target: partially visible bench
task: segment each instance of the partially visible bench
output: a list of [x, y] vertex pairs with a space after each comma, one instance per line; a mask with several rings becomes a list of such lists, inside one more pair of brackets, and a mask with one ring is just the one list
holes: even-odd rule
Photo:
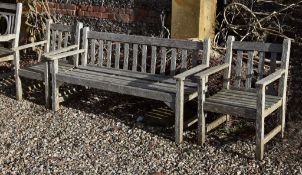
[[[16, 89], [16, 96], [18, 100], [22, 100], [22, 88], [21, 81], [20, 77], [42, 81], [45, 83], [45, 96], [46, 106], [49, 106], [50, 100], [49, 71], [49, 67], [48, 62], [42, 61], [38, 59], [36, 64], [26, 67], [20, 68], [20, 56], [19, 52], [22, 50], [38, 46], [44, 46], [44, 55], [54, 55], [73, 50], [79, 49], [80, 45], [80, 32], [83, 27], [83, 23], [79, 23], [72, 25], [65, 25], [57, 23], [53, 23], [52, 20], [47, 20], [47, 27], [45, 36], [45, 40], [25, 45], [13, 49], [16, 51], [15, 61], [15, 65]], [[68, 70], [73, 68], [77, 60], [73, 60], [75, 61], [63, 59], [60, 62], [60, 71]]]
[[[11, 61], [14, 59], [14, 52], [12, 48], [18, 47], [19, 41], [20, 28], [21, 24], [22, 7], [22, 3], [15, 4], [11, 4], [5, 3], [0, 2], [0, 18], [3, 23], [0, 24], [3, 28], [3, 33], [0, 34], [0, 62]], [[6, 43], [10, 46], [8, 47], [4, 47], [2, 43]]]
[[[197, 97], [197, 84], [190, 79], [192, 75], [203, 70], [209, 66], [210, 40], [205, 40], [205, 42], [197, 42], [182, 40], [177, 40], [136, 36], [89, 31], [89, 28], [84, 28], [83, 35], [83, 45], [82, 49], [53, 56], [44, 56], [51, 62], [52, 86], [52, 107], [55, 111], [59, 109], [59, 101], [58, 96], [59, 86], [65, 83], [86, 86], [98, 89], [146, 98], [165, 102], [168, 106], [175, 110], [175, 139], [177, 143], [183, 142], [183, 125], [184, 103], [189, 101]], [[82, 54], [81, 61], [78, 67], [68, 71], [60, 71], [58, 64], [58, 60], [62, 58], [80, 54]], [[203, 51], [203, 58], [199, 58], [199, 51]]]

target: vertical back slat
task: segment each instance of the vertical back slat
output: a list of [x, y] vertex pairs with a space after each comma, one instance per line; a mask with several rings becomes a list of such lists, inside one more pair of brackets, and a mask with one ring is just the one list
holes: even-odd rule
[[97, 40], [93, 39], [91, 41], [91, 64], [95, 64], [96, 59], [95, 56], [95, 47], [96, 41]]
[[275, 72], [276, 68], [276, 65], [277, 53], [273, 52], [271, 53], [270, 68], [270, 73], [271, 73]]
[[177, 50], [174, 48], [172, 48], [171, 61], [170, 71], [170, 75], [173, 75], [171, 76], [175, 75], [176, 71], [176, 66], [177, 54]]
[[118, 69], [119, 69], [120, 54], [120, 43], [116, 43], [115, 52], [115, 68]]
[[100, 67], [101, 65], [101, 67], [105, 65], [103, 65], [104, 59], [103, 61], [104, 55], [104, 42], [105, 41], [101, 40], [99, 42], [99, 53], [98, 57], [99, 55], [98, 63]]
[[258, 72], [259, 76], [258, 74], [258, 80], [262, 79], [264, 75], [264, 69], [265, 55], [264, 57], [265, 53], [263, 52], [259, 52], [259, 61], [258, 68]]
[[126, 43], [124, 45], [124, 61], [123, 68], [124, 70], [128, 70], [129, 58], [129, 45], [130, 44]]
[[52, 51], [56, 50], [56, 41], [57, 31], [53, 30], [52, 33], [52, 48], [51, 46], [52, 50]]
[[246, 84], [246, 88], [251, 88], [253, 73], [253, 65], [254, 51], [248, 51], [248, 56], [247, 69], [247, 73]]
[[107, 67], [110, 68], [111, 66], [112, 51], [112, 43], [113, 42], [109, 41], [107, 43]]
[[58, 32], [58, 49], [61, 49], [62, 47], [63, 37], [62, 32]]
[[136, 71], [135, 72], [137, 71], [137, 66], [138, 52], [138, 44], [133, 44], [133, 60], [132, 71]]
[[243, 51], [238, 51], [237, 54], [236, 66], [235, 69], [236, 71], [235, 84], [236, 87], [240, 87], [241, 85], [241, 79], [242, 69], [242, 65]]
[[165, 73], [166, 65], [166, 59], [167, 51], [165, 47], [161, 47], [161, 66], [160, 73], [163, 74]]
[[12, 32], [11, 28], [13, 27], [12, 24], [13, 24], [12, 21], [12, 15], [8, 15], [8, 19], [7, 30], [7, 34], [13, 33]]
[[146, 72], [146, 68], [147, 54], [147, 45], [143, 45], [142, 48], [142, 67], [141, 71], [144, 72]]
[[152, 46], [151, 61], [151, 73], [154, 74], [155, 74], [156, 70], [157, 55], [157, 50], [156, 46]]
[[188, 56], [187, 50], [184, 50], [183, 48], [182, 52], [181, 67], [181, 72], [185, 71], [187, 68], [187, 54]]
[[64, 38], [64, 47], [65, 49], [68, 45], [68, 43], [69, 33], [65, 33]]

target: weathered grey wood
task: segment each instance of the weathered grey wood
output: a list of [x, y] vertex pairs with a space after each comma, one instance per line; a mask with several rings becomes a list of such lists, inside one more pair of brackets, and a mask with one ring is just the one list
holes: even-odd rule
[[170, 76], [171, 75], [175, 75], [176, 71], [176, 67], [177, 55], [177, 50], [174, 48], [170, 49], [172, 50], [171, 59]]
[[98, 58], [99, 66], [103, 67], [104, 65], [104, 42], [105, 41], [101, 40], [99, 42], [99, 53], [98, 57], [100, 58]]
[[206, 70], [199, 73], [195, 74], [196, 77], [205, 77], [211, 75], [215, 73], [219, 73], [217, 72], [227, 69], [229, 69], [230, 65], [231, 64], [226, 63], [221, 65], [220, 65], [206, 69]]
[[143, 45], [142, 48], [142, 60], [141, 71], [143, 72], [147, 72], [146, 68], [147, 62], [146, 64], [147, 58], [147, 45]]
[[262, 79], [256, 82], [256, 84], [260, 85], [264, 85], [264, 86], [268, 85], [273, 82], [281, 78], [284, 73], [285, 75], [286, 71], [285, 69], [280, 69], [278, 70], [277, 71]]
[[45, 95], [46, 107], [50, 107], [50, 100], [51, 98], [49, 82], [50, 82], [49, 79], [50, 81], [49, 74], [50, 74], [49, 69], [49, 64], [50, 63], [46, 62], [44, 64], [45, 67], [44, 76]]
[[[59, 50], [48, 52], [42, 55], [45, 56], [49, 56], [58, 54], [63, 53], [69, 51], [71, 51], [78, 48], [78, 45], [73, 45], [66, 47]], [[36, 44], [39, 43], [38, 41]], [[21, 48], [20, 46], [19, 48]]]
[[242, 63], [243, 51], [238, 51], [237, 54], [236, 66], [235, 69], [236, 71], [235, 84], [236, 87], [240, 87], [241, 85], [241, 79]]
[[52, 83], [52, 108], [55, 112], [56, 111], [59, 109], [59, 83], [57, 82], [57, 78], [56, 74], [58, 73], [58, 60], [53, 60], [51, 63], [51, 67]]
[[79, 49], [81, 50], [77, 50], [61, 53], [62, 54], [53, 55], [49, 55], [45, 56], [46, 60], [48, 60], [48, 61], [61, 59], [67, 57], [76, 55], [82, 53], [80, 54], [84, 53], [85, 55], [86, 50], [84, 49]]
[[265, 56], [264, 58], [265, 53], [263, 52], [259, 52], [259, 58], [258, 71], [259, 75], [258, 76], [258, 80], [262, 79], [264, 75], [264, 70]]
[[13, 10], [17, 10], [17, 8], [16, 4], [6, 3], [0, 2], [0, 5], [1, 9]]
[[45, 53], [48, 53], [50, 51], [51, 41], [51, 32], [50, 27], [53, 22], [52, 20], [47, 20], [46, 27], [47, 28], [46, 31], [46, 41], [47, 41], [44, 51], [45, 49]]
[[156, 46], [152, 46], [151, 57], [151, 73], [154, 74], [155, 74], [156, 70], [157, 56], [157, 50]]
[[57, 23], [53, 24], [50, 26], [50, 28], [51, 30], [63, 32], [73, 32], [73, 27], [71, 26], [66, 25]]
[[86, 50], [85, 51], [83, 55], [82, 53], [81, 61], [81, 65], [87, 65], [88, 53], [88, 41], [87, 37], [89, 29], [89, 27], [85, 27], [83, 31], [83, 36], [82, 40], [83, 40], [82, 48]]
[[206, 132], [210, 132], [212, 130], [216, 128], [222, 124], [227, 121], [227, 115], [222, 115], [224, 116], [221, 116], [214, 121], [207, 125], [206, 130]]
[[261, 160], [263, 159], [264, 151], [264, 119], [263, 115], [265, 108], [265, 86], [260, 86], [258, 90], [257, 106], [256, 121], [256, 154], [255, 152], [256, 159]]
[[187, 68], [187, 50], [182, 50], [182, 54], [181, 65], [181, 72], [185, 71]]
[[205, 95], [205, 87], [206, 89], [205, 82], [205, 77], [201, 77], [198, 81], [198, 137], [198, 143], [203, 145], [205, 143], [206, 137], [206, 114], [204, 109]]
[[52, 40], [51, 38], [52, 43], [50, 44], [52, 44], [51, 49], [51, 51], [55, 51], [57, 47], [57, 32], [58, 31], [54, 30], [52, 32]]
[[16, 38], [16, 34], [9, 34], [5, 35], [1, 35], [0, 38], [0, 42], [6, 42], [12, 40]]
[[107, 43], [107, 67], [110, 68], [111, 66], [111, 64], [112, 60], [111, 62], [112, 58], [112, 43], [113, 42], [109, 41]]
[[271, 53], [270, 68], [270, 73], [271, 73], [275, 72], [276, 68], [276, 64], [277, 66], [276, 61], [277, 57], [277, 53], [273, 52], [274, 53]]
[[179, 144], [183, 142], [183, 129], [184, 111], [184, 84], [183, 80], [178, 80], [176, 85], [177, 85], [176, 99], [175, 102], [175, 141], [178, 145]]
[[90, 53], [91, 63], [89, 64], [95, 64], [96, 62], [96, 55], [95, 57], [96, 54], [95, 53], [96, 41], [97, 40], [93, 39], [91, 41], [91, 55]]
[[165, 47], [161, 47], [161, 64], [160, 73], [163, 74], [165, 73], [166, 65], [166, 61], [167, 51]]
[[[79, 22], [77, 22], [75, 33], [75, 40], [74, 38], [75, 43], [74, 44], [78, 46], [77, 49], [80, 49], [81, 41], [81, 36], [80, 36], [82, 28], [83, 28], [83, 23]], [[79, 64], [79, 55], [75, 55], [74, 58], [74, 65], [77, 67]]]
[[254, 51], [265, 52], [272, 52], [281, 53], [282, 51], [282, 45], [280, 44], [267, 43], [255, 42], [243, 42], [235, 41], [233, 42], [233, 46], [232, 48], [236, 50]]
[[120, 43], [116, 43], [115, 46], [116, 44], [115, 51], [115, 68], [118, 69], [119, 69], [120, 54], [120, 50], [121, 48]]
[[129, 60], [129, 45], [130, 44], [126, 43], [124, 45], [124, 61], [123, 68], [124, 70], [128, 70]]
[[58, 34], [58, 49], [61, 49], [62, 47], [63, 40], [63, 36], [62, 32], [59, 31]]
[[12, 50], [17, 51], [23, 50], [28, 48], [37, 46], [46, 44], [47, 43], [46, 39], [45, 41], [35, 42], [37, 43], [32, 43], [28, 44], [13, 48]]
[[[190, 76], [194, 75], [193, 74], [197, 75], [201, 75], [197, 72], [200, 72], [208, 67], [207, 65], [203, 64], [200, 65], [195, 67], [189, 70], [182, 73], [178, 74], [175, 76], [174, 77], [175, 79], [184, 80]], [[201, 73], [207, 72], [205, 71]], [[200, 76], [198, 77], [202, 77], [204, 76]]]
[[224, 75], [223, 78], [224, 76], [223, 88], [228, 89], [229, 89], [230, 84], [231, 72], [231, 68], [233, 53], [233, 46], [235, 38], [233, 36], [229, 36], [227, 42], [227, 49], [225, 59], [225, 63], [229, 65], [229, 67], [224, 71]]
[[281, 127], [282, 129], [281, 125], [279, 125], [276, 127], [270, 132], [266, 135], [265, 135], [264, 139], [263, 143], [264, 141], [264, 145], [265, 144], [269, 141], [280, 132], [281, 132]]
[[133, 62], [132, 71], [136, 71], [135, 72], [137, 71], [137, 66], [138, 52], [138, 45], [137, 44], [133, 44]]
[[163, 38], [156, 38], [141, 36], [130, 35], [122, 34], [115, 34], [111, 33], [99, 32], [92, 31], [88, 33], [88, 38], [92, 38], [96, 39], [112, 41], [116, 42], [127, 43], [132, 43], [144, 45], [155, 45], [159, 47], [164, 47], [177, 48], [186, 49], [199, 50], [203, 48], [203, 43], [201, 42], [197, 42], [185, 40], [178, 40]]
[[14, 62], [15, 68], [15, 73], [16, 89], [16, 99], [18, 100], [22, 100], [23, 96], [22, 98], [22, 83], [20, 77], [19, 71], [20, 67], [19, 60], [20, 62], [20, 56], [19, 51], [16, 51], [15, 54], [15, 58]]
[[254, 55], [254, 51], [249, 51], [248, 54], [247, 70], [247, 74], [245, 87], [247, 88], [251, 88], [252, 81], [253, 75], [253, 63]]

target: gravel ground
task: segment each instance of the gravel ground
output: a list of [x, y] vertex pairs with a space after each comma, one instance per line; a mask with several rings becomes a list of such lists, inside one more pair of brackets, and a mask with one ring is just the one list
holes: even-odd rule
[[286, 138], [282, 140], [278, 137], [269, 143], [266, 147], [265, 159], [260, 162], [253, 160], [255, 145], [254, 128], [237, 120], [227, 129], [220, 128], [210, 134], [205, 147], [198, 146], [195, 141], [196, 131], [194, 127], [187, 130], [184, 144], [177, 146], [173, 141], [173, 127], [154, 126], [141, 122], [137, 122], [137, 118], [141, 117], [149, 108], [160, 105], [155, 102], [143, 99], [91, 90], [87, 90], [62, 105], [60, 112], [54, 113], [43, 106], [43, 94], [41, 86], [32, 84], [26, 91], [25, 100], [19, 102], [14, 99], [14, 82], [12, 77], [5, 77], [0, 80], [0, 174], [151, 174], [157, 172], [165, 174], [289, 174], [302, 174], [302, 120], [288, 123]]

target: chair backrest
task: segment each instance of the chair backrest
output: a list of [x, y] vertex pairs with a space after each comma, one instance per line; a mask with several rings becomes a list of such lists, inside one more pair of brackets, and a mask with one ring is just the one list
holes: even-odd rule
[[[231, 77], [231, 70], [226, 70], [224, 76], [224, 87], [227, 88], [231, 85], [232, 87], [239, 88], [251, 89], [253, 82], [259, 80], [281, 68], [288, 69], [289, 60], [289, 56], [290, 40], [286, 38], [282, 44], [269, 43], [255, 42], [247, 42], [235, 41], [233, 36], [229, 36], [227, 42], [227, 51], [226, 55], [225, 62], [231, 65], [233, 70], [234, 70], [235, 76], [233, 79]], [[233, 81], [232, 83], [231, 79], [235, 81]]]
[[6, 29], [3, 35], [11, 34], [15, 34], [16, 36], [14, 40], [13, 41], [13, 47], [17, 47], [18, 46], [20, 30], [21, 25], [22, 7], [22, 3], [13, 4], [3, 3], [0, 2], [0, 17], [5, 20], [6, 24]]
[[[203, 42], [197, 41], [179, 40], [159, 38], [140, 36], [100, 32], [90, 31], [88, 27], [85, 27], [83, 31], [83, 47], [81, 47], [87, 51], [82, 55], [81, 62], [82, 66], [88, 64], [115, 69], [119, 69], [155, 74], [160, 74], [172, 76], [189, 69], [201, 63], [209, 65], [209, 46], [207, 46], [207, 53], [203, 53], [203, 58], [199, 59], [200, 51], [203, 51], [204, 47]], [[209, 40], [205, 41], [209, 43]]]

